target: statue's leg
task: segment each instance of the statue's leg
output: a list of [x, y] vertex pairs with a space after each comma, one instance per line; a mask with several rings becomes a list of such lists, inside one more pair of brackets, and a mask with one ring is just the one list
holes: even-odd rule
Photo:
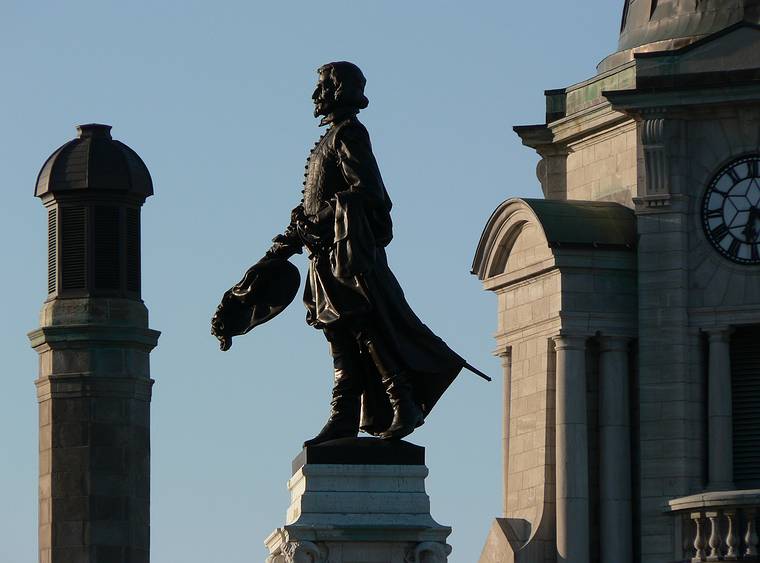
[[304, 443], [304, 447], [339, 438], [354, 437], [358, 436], [361, 402], [361, 395], [363, 391], [363, 377], [358, 347], [350, 332], [346, 330], [325, 329], [324, 332], [329, 344], [334, 366], [334, 381], [333, 385], [330, 416], [327, 422], [318, 435]]
[[393, 419], [390, 425], [380, 436], [385, 439], [399, 439], [410, 434], [425, 421], [423, 412], [413, 399], [412, 387], [406, 374], [380, 335], [370, 324], [355, 331], [356, 336], [362, 348], [368, 352], [381, 377], [383, 385], [393, 408]]

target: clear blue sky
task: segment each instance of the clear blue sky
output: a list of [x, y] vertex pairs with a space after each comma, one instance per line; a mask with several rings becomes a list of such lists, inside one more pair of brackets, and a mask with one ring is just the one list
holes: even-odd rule
[[[608, 0], [482, 1], [418, 1], [118, 2], [108, 1], [34, 2], [0, 1], [0, 45], [2, 56], [0, 179], [4, 201], [0, 207], [2, 392], [0, 400], [0, 563], [36, 562], [37, 454], [36, 356], [25, 335], [36, 326], [46, 289], [45, 212], [33, 195], [34, 179], [48, 154], [75, 136], [75, 124], [93, 122], [112, 124], [114, 136], [139, 152], [152, 173], [156, 194], [143, 208], [143, 297], [151, 312], [151, 327], [164, 332], [152, 357], [154, 396], [152, 407], [152, 562], [157, 563], [247, 563], [264, 560], [263, 538], [284, 521], [291, 459], [325, 421], [332, 371], [323, 336], [304, 324], [304, 310], [298, 299], [283, 315], [236, 342], [230, 352], [220, 353], [208, 323], [221, 295], [264, 252], [299, 199], [304, 159], [319, 133], [309, 99], [320, 63], [350, 59], [365, 71], [370, 107], [361, 113], [394, 204], [395, 237], [388, 259], [418, 315], [459, 353], [496, 378], [491, 385], [463, 372], [411, 441], [426, 446], [433, 517], [454, 528], [452, 563], [476, 562], [492, 519], [501, 511], [500, 440], [502, 387], [499, 362], [492, 356], [496, 301], [468, 271], [481, 230], [493, 209], [508, 196], [538, 197], [534, 152], [522, 146], [510, 126], [543, 121], [543, 89], [566, 86], [594, 75], [596, 63], [615, 49], [621, 2]], [[295, 258], [303, 272], [306, 259]]]

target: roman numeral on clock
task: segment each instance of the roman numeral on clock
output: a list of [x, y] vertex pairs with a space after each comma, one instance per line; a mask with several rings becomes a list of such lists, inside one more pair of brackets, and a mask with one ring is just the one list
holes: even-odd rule
[[708, 210], [705, 217], [709, 218], [721, 218], [723, 213], [722, 208], [716, 208], [718, 209]]
[[735, 168], [734, 167], [727, 169], [727, 173], [731, 178], [733, 180], [734, 184], [738, 183], [741, 179], [738, 175]]
[[729, 228], [724, 224], [722, 223], [714, 229], [710, 233], [713, 240], [719, 243], [729, 232]]
[[757, 244], [752, 244], [751, 247], [751, 260], [756, 261], [760, 260], [760, 255], [758, 252], [758, 248]]
[[758, 178], [758, 161], [754, 159], [747, 161], [748, 171], [748, 178]]
[[737, 240], [738, 239], [733, 239], [730, 245], [728, 250], [729, 254], [735, 257], [737, 256], [742, 244], [741, 241]]

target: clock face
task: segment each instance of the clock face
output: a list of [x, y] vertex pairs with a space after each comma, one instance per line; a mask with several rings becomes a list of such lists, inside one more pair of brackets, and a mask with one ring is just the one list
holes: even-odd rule
[[704, 229], [708, 239], [723, 256], [737, 263], [744, 264], [760, 264], [760, 155], [753, 155], [736, 160], [724, 167], [712, 180], [705, 194], [702, 207], [702, 220]]

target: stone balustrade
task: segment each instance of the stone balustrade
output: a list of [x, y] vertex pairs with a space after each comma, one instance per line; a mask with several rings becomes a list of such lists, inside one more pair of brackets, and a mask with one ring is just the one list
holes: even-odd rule
[[675, 545], [677, 546], [676, 561], [693, 563], [707, 561], [733, 561], [760, 562], [760, 540], [757, 527], [760, 514], [760, 489], [728, 491], [712, 491], [675, 499], [669, 501], [669, 509], [676, 519], [675, 531], [677, 535]]

